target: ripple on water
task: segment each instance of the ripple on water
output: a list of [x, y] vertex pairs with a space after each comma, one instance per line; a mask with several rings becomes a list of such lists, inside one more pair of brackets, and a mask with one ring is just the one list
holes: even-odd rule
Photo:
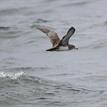
[[35, 104], [39, 105], [56, 106], [65, 106], [71, 104], [72, 104], [75, 102], [79, 103], [82, 102], [87, 99], [88, 101], [90, 96], [101, 94], [99, 91], [95, 91], [89, 90], [83, 88], [79, 88], [75, 87], [70, 84], [61, 83], [59, 82], [51, 81], [37, 77], [31, 76], [28, 75], [23, 72], [15, 73], [3, 73], [3, 71], [0, 75], [0, 100], [1, 104], [5, 105], [10, 104], [10, 105], [19, 104], [29, 104], [33, 105]]
[[15, 27], [7, 26], [1, 26], [0, 29], [0, 39], [12, 39], [20, 37], [20, 35], [18, 34], [22, 33], [22, 31]]
[[62, 7], [66, 7], [77, 6], [82, 6], [87, 5], [92, 2], [91, 0], [89, 1], [81, 1], [71, 2], [67, 4], [62, 5]]
[[33, 23], [45, 23], [50, 22], [48, 20], [39, 18]]
[[0, 30], [9, 30], [10, 28], [11, 27], [5, 26], [0, 26]]

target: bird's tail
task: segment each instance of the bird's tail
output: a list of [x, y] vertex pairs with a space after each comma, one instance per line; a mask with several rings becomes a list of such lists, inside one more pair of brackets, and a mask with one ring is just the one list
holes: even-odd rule
[[54, 47], [54, 48], [47, 49], [46, 51], [55, 51], [59, 48], [58, 47]]

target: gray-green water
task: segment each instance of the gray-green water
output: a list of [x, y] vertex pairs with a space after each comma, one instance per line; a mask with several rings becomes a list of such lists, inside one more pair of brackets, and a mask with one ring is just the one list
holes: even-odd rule
[[[32, 0], [28, 1], [24, 0], [1, 0], [0, 3], [0, 107], [63, 107], [107, 107], [107, 44], [107, 1], [105, 0], [42, 0]], [[30, 27], [35, 24], [44, 25], [52, 27], [59, 35], [61, 37], [65, 34], [69, 27], [73, 26], [76, 28], [76, 32], [74, 36], [70, 40], [70, 42], [76, 45], [79, 49], [77, 50], [57, 52], [46, 52], [45, 50], [52, 46], [51, 45], [48, 39], [45, 35], [34, 28]]]

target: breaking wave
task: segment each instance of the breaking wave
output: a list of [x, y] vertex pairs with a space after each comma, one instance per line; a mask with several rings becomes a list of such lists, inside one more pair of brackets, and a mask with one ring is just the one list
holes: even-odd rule
[[[37, 77], [31, 76], [28, 75], [23, 72], [13, 73], [7, 73], [1, 72], [0, 75], [0, 103], [3, 105], [21, 105], [19, 104], [30, 105], [28, 104], [32, 105], [36, 104], [43, 105], [51, 105], [64, 106], [68, 103], [69, 99], [72, 103], [76, 100], [81, 97], [85, 97], [85, 98], [89, 95], [93, 93], [97, 93], [95, 91], [87, 90], [88, 89], [79, 88], [75, 87], [70, 84], [66, 84], [58, 82], [52, 81]], [[67, 100], [64, 101], [64, 100], [66, 96]], [[71, 98], [72, 96], [72, 100]]]

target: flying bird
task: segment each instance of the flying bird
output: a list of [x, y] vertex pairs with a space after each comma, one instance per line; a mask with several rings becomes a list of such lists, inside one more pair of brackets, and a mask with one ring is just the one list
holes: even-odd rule
[[45, 50], [48, 51], [57, 51], [61, 50], [61, 49], [66, 47], [68, 49], [66, 50], [79, 49], [74, 46], [76, 45], [70, 44], [69, 45], [69, 40], [72, 35], [74, 34], [75, 30], [75, 28], [73, 27], [69, 28], [69, 29], [66, 34], [67, 35], [63, 36], [61, 40], [60, 39], [58, 35], [55, 31], [52, 31], [49, 27], [43, 26], [39, 26], [41, 25], [37, 26], [36, 27], [36, 28], [44, 33], [49, 37], [50, 41], [52, 44], [52, 48]]

